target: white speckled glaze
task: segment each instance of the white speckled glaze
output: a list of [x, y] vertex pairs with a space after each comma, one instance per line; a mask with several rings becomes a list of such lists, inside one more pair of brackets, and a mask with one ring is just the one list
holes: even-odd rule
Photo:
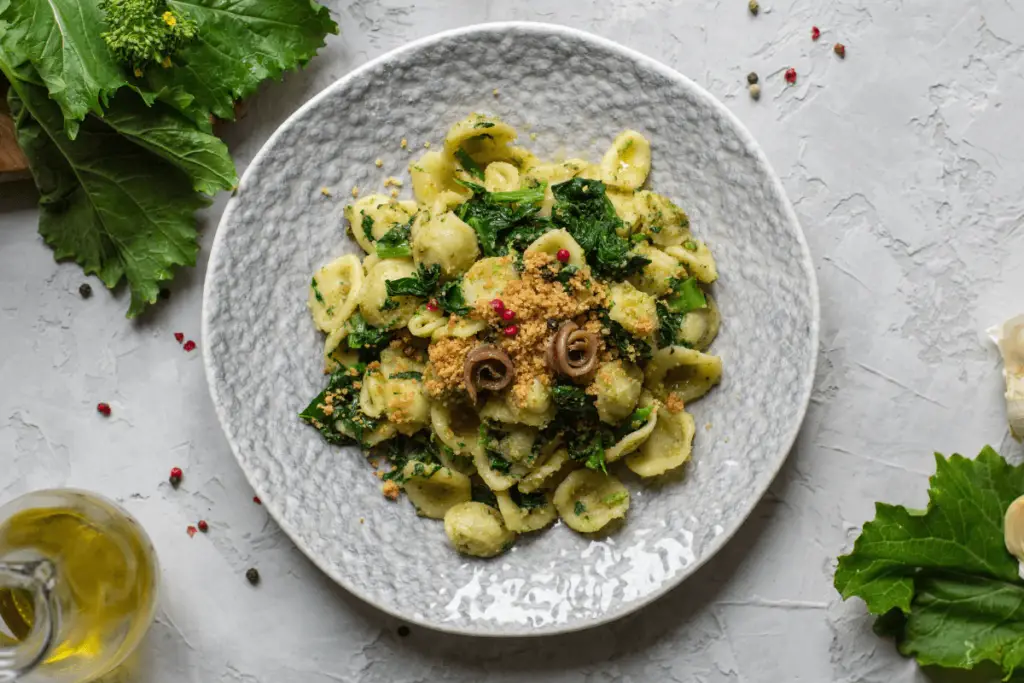
[[[733, 535], [772, 481], [794, 440], [809, 400], [818, 340], [818, 296], [808, 250], [782, 186], [750, 135], [724, 107], [691, 81], [652, 60], [606, 40], [560, 26], [508, 22], [461, 29], [418, 41], [369, 63], [333, 84], [287, 119], [250, 165], [220, 224], [210, 260], [203, 307], [206, 370], [214, 405], [236, 458], [265, 505], [297, 545], [328, 575], [359, 597], [400, 618], [441, 630], [478, 635], [542, 635], [574, 630], [618, 618], [656, 598], [691, 574]], [[295, 415], [322, 387], [321, 334], [315, 330], [305, 304], [309, 274], [323, 262], [358, 247], [345, 236], [341, 210], [353, 186], [380, 192], [385, 175], [402, 175], [425, 141], [440, 142], [449, 125], [472, 111], [494, 112], [536, 139], [521, 141], [542, 156], [582, 156], [595, 161], [617, 132], [629, 126], [651, 138], [654, 163], [650, 185], [688, 210], [696, 233], [714, 249], [721, 276], [714, 289], [723, 317], [722, 332], [711, 349], [725, 360], [723, 385], [690, 407], [700, 427], [685, 477], [651, 487], [626, 479], [633, 496], [627, 523], [614, 534], [596, 539], [577, 535], [562, 525], [521, 539], [509, 553], [488, 562], [466, 558], [449, 549], [441, 524], [417, 517], [408, 502], [388, 503], [359, 450], [330, 447]]]

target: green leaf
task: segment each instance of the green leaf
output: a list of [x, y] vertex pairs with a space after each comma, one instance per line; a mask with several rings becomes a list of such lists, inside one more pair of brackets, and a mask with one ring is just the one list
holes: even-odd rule
[[64, 132], [61, 108], [48, 98], [45, 88], [15, 78], [8, 96], [20, 144], [28, 159], [40, 193], [40, 233], [59, 259], [74, 259], [87, 274], [97, 274], [110, 289], [126, 278], [132, 294], [128, 317], [135, 317], [158, 298], [160, 283], [171, 279], [174, 266], [194, 265], [198, 249], [194, 213], [207, 203], [193, 191], [193, 183], [185, 172], [123, 137], [94, 117], [83, 121], [77, 139], [72, 142]]
[[194, 96], [187, 114], [194, 118], [205, 118], [210, 114], [224, 120], [234, 120], [234, 101], [249, 97], [265, 79], [280, 79], [283, 72], [302, 66], [311, 59], [324, 44], [324, 35], [338, 30], [327, 9], [309, 0], [167, 0], [170, 9], [188, 16], [198, 24], [198, 35], [175, 55], [173, 67], [168, 69], [153, 67], [146, 70], [142, 81], [150, 91], [169, 93], [184, 92]]
[[238, 178], [227, 147], [219, 138], [197, 129], [196, 124], [165, 103], [157, 102], [150, 107], [133, 91], [123, 91], [114, 98], [104, 117], [106, 123], [123, 136], [165, 159], [187, 173], [192, 180], [194, 189], [211, 196], [220, 190], [229, 190], [237, 186]]
[[[970, 669], [986, 659], [1002, 667], [1008, 676], [1021, 667], [1024, 656], [1024, 584], [1018, 576], [1018, 561], [1004, 548], [1003, 517], [1009, 504], [1024, 492], [1024, 466], [1010, 466], [993, 449], [986, 447], [974, 461], [955, 454], [948, 459], [936, 454], [936, 473], [930, 480], [928, 509], [922, 512], [882, 503], [876, 504], [876, 519], [865, 524], [851, 554], [840, 557], [834, 584], [844, 599], [855, 596], [864, 600], [870, 613], [883, 617], [878, 629], [895, 636], [901, 652], [925, 664]], [[902, 622], [890, 612], [895, 609], [905, 616]]]
[[62, 117], [61, 126], [69, 139], [76, 139], [80, 121], [90, 112], [101, 114], [109, 97], [126, 83], [124, 71], [116, 64], [101, 36], [105, 29], [103, 14], [94, 0], [0, 0], [0, 53], [10, 69], [19, 69], [29, 63], [46, 87], [51, 98], [58, 104]]
[[666, 299], [667, 306], [672, 312], [684, 314], [691, 311], [707, 307], [706, 297], [695, 278], [691, 277], [686, 279], [672, 278], [669, 281], [672, 291]]

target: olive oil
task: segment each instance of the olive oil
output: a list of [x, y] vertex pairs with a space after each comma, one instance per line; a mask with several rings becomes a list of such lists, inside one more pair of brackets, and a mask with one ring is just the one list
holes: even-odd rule
[[[142, 638], [153, 619], [157, 589], [157, 565], [152, 545], [138, 523], [116, 505], [97, 496], [75, 491], [53, 491], [30, 494], [34, 504], [4, 516], [0, 509], [0, 563], [48, 559], [55, 567], [56, 579], [53, 591], [60, 614], [58, 635], [34, 671], [40, 681], [86, 681], [102, 675], [124, 660]], [[26, 641], [36, 621], [36, 602], [30, 589], [0, 587], [0, 647]]]

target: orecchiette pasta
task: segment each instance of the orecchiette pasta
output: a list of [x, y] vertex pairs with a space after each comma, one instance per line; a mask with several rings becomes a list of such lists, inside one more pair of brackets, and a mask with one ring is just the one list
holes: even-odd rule
[[609, 296], [611, 303], [608, 314], [611, 319], [619, 323], [628, 331], [636, 337], [645, 338], [650, 336], [659, 327], [655, 297], [637, 289], [627, 281], [612, 285], [609, 289]]
[[444, 525], [446, 534], [452, 544], [458, 551], [468, 555], [485, 558], [492, 557], [503, 552], [515, 542], [515, 534], [506, 527], [499, 511], [480, 502], [464, 502], [450, 508], [444, 516]]
[[432, 265], [439, 265], [444, 276], [450, 278], [460, 275], [468, 270], [474, 263], [479, 253], [475, 231], [451, 212], [440, 214], [433, 214], [423, 222], [413, 223], [411, 234], [411, 244], [413, 256], [417, 264]]
[[553, 501], [561, 519], [571, 528], [582, 533], [590, 533], [598, 531], [614, 520], [625, 516], [629, 506], [629, 493], [619, 480], [610, 475], [588, 469], [572, 471], [555, 490]]
[[636, 131], [628, 130], [619, 134], [603, 157], [601, 167], [601, 178], [607, 185], [626, 190], [637, 190], [643, 185], [650, 171], [651, 165], [651, 152], [649, 140]]
[[371, 271], [367, 274], [360, 293], [358, 304], [361, 315], [370, 325], [387, 329], [393, 329], [405, 326], [414, 314], [420, 303], [412, 296], [396, 296], [390, 300], [398, 304], [393, 308], [387, 308], [386, 303], [389, 299], [386, 287], [386, 281], [413, 276], [416, 270], [412, 262], [404, 259], [385, 259], [376, 264]]
[[681, 466], [690, 458], [695, 430], [694, 417], [683, 411], [673, 413], [664, 407], [658, 409], [658, 420], [649, 437], [640, 445], [638, 450], [627, 456], [625, 461], [628, 468], [642, 477], [650, 477], [657, 476]]
[[634, 251], [650, 261], [639, 274], [632, 276], [629, 281], [639, 290], [656, 297], [664, 295], [672, 290], [671, 279], [685, 276], [686, 272], [678, 260], [661, 250], [653, 246], [645, 244], [639, 244]]
[[721, 380], [722, 367], [721, 358], [680, 346], [670, 346], [659, 350], [654, 353], [645, 370], [645, 386], [657, 397], [664, 400], [670, 394], [675, 394], [684, 403], [697, 399], [705, 394]]
[[565, 229], [549, 231], [531, 243], [525, 251], [526, 254], [533, 253], [543, 253], [554, 257], [563, 249], [567, 251], [569, 255], [567, 263], [581, 269], [586, 263], [585, 256], [581, 247]]
[[346, 322], [355, 309], [358, 296], [363, 284], [363, 272], [357, 256], [347, 255], [341, 257], [317, 271], [312, 278], [309, 293], [308, 304], [314, 320], [320, 330], [329, 333], [335, 332]]
[[675, 258], [681, 263], [699, 280], [704, 283], [711, 283], [717, 280], [718, 275], [715, 260], [707, 246], [699, 240], [690, 239], [678, 246], [670, 246], [665, 249], [666, 253]]
[[409, 166], [413, 201], [396, 198], [404, 184], [388, 180], [392, 196], [373, 194], [353, 200], [344, 210], [350, 232], [366, 256], [343, 256], [316, 271], [306, 297], [316, 327], [327, 334], [322, 351], [329, 384], [299, 415], [332, 443], [355, 443], [370, 450], [374, 467], [390, 462], [381, 493], [395, 500], [403, 490], [421, 517], [441, 519], [452, 547], [467, 555], [490, 558], [508, 549], [520, 533], [540, 531], [560, 517], [569, 528], [582, 533], [612, 530], [611, 523], [626, 516], [631, 494], [615, 474], [625, 467], [647, 479], [681, 467], [691, 456], [695, 420], [683, 408], [721, 381], [721, 358], [705, 353], [719, 332], [721, 313], [707, 286], [718, 278], [715, 261], [705, 243], [692, 236], [688, 215], [667, 197], [645, 189], [651, 167], [651, 143], [638, 131], [622, 131], [598, 163], [578, 158], [548, 163], [515, 143], [516, 129], [492, 115], [474, 114], [452, 126], [440, 148], [427, 151]]
[[641, 394], [643, 382], [643, 373], [634, 363], [622, 360], [615, 360], [601, 364], [598, 368], [592, 385], [596, 393], [595, 403], [599, 419], [607, 424], [617, 424], [632, 414]]
[[522, 507], [514, 501], [509, 492], [505, 491], [495, 492], [498, 507], [507, 528], [511, 531], [518, 533], [525, 533], [542, 529], [554, 522], [558, 515], [557, 511], [545, 495], [542, 502], [527, 508]]
[[349, 223], [351, 231], [358, 244], [368, 253], [374, 253], [376, 241], [396, 226], [405, 225], [410, 221], [416, 212], [416, 202], [399, 201], [380, 194], [364, 196], [344, 209], [344, 214]]
[[452, 507], [471, 500], [471, 481], [467, 476], [443, 466], [425, 464], [421, 462], [411, 461], [404, 466], [403, 473], [405, 493], [420, 515], [434, 519], [444, 519], [446, 514]]

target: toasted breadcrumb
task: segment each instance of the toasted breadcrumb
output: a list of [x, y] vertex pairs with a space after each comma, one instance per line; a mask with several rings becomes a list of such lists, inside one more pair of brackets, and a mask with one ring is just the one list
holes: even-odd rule
[[424, 148], [430, 148], [431, 144], [429, 141], [427, 141], [423, 143]]
[[408, 145], [408, 142], [406, 138], [402, 138], [400, 143], [400, 147], [403, 149], [407, 149]]
[[353, 186], [351, 192], [351, 194], [353, 198], [357, 198], [359, 195], [359, 190], [358, 186]]
[[399, 486], [393, 481], [388, 480], [382, 485], [382, 492], [384, 496], [390, 500], [394, 501], [398, 499], [400, 492]]
[[379, 158], [377, 158], [374, 163], [377, 168], [381, 168], [383, 165], [383, 160]]
[[328, 187], [325, 186], [320, 189], [322, 196], [327, 197], [331, 197], [332, 195]]
[[665, 405], [669, 412], [676, 414], [682, 412], [685, 408], [684, 402], [677, 392], [671, 392], [668, 396], [665, 402]]

